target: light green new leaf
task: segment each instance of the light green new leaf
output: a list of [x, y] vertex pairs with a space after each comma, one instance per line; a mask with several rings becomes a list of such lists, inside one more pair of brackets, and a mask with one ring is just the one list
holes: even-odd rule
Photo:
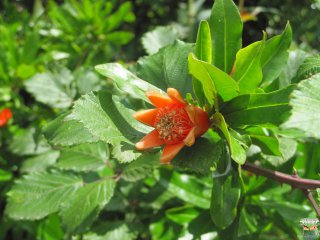
[[139, 78], [126, 69], [121, 65], [117, 63], [111, 63], [107, 64], [97, 65], [95, 68], [99, 73], [106, 77], [111, 78], [119, 89], [135, 98], [142, 99], [146, 101], [149, 101], [145, 95], [146, 91], [156, 91], [161, 92], [161, 90], [145, 81]]
[[237, 51], [241, 48], [242, 42], [242, 30], [243, 26], [237, 6], [234, 4], [233, 0], [216, 0], [213, 5], [209, 23], [211, 31], [212, 39], [212, 63], [217, 67], [223, 71], [229, 74], [230, 73], [234, 63]]
[[223, 114], [227, 123], [233, 128], [239, 127], [247, 125], [264, 125], [271, 124], [278, 125], [285, 121], [290, 109], [289, 104], [289, 96], [293, 90], [295, 86], [291, 85], [283, 89], [268, 93], [262, 93], [248, 94], [239, 96], [228, 103], [221, 111]]
[[219, 128], [224, 135], [229, 145], [231, 153], [231, 158], [236, 162], [239, 164], [244, 164], [246, 160], [246, 152], [243, 148], [239, 142], [234, 136], [229, 133], [228, 127], [225, 121], [223, 116], [219, 113], [215, 113], [212, 118], [215, 126]]
[[291, 115], [287, 122], [286, 122], [280, 127], [285, 128], [293, 128], [301, 130], [305, 132], [306, 136], [315, 138], [320, 140], [320, 115], [318, 111], [320, 104], [320, 74], [316, 74], [310, 78], [302, 81], [297, 85], [297, 89], [293, 92], [290, 101], [290, 106], [292, 106]]
[[211, 198], [211, 204], [210, 211], [211, 217], [216, 226], [222, 229], [224, 229], [232, 224], [237, 215], [237, 206], [240, 198], [241, 192], [241, 186], [238, 174], [233, 170], [232, 170], [231, 174], [227, 176], [213, 179], [212, 193]]
[[177, 197], [184, 201], [192, 204], [196, 206], [204, 209], [208, 209], [210, 205], [210, 188], [202, 182], [195, 177], [190, 175], [180, 174], [175, 171], [169, 171], [161, 168], [160, 177], [159, 181], [161, 185], [166, 188], [169, 192], [174, 194]]
[[195, 208], [192, 206], [191, 206], [185, 205], [187, 206], [177, 207], [166, 210], [165, 214], [167, 218], [176, 223], [180, 225], [188, 224], [189, 223], [199, 215], [199, 211]]
[[20, 220], [24, 219], [29, 220], [34, 220], [43, 218], [50, 214], [58, 211], [62, 203], [68, 200], [69, 196], [75, 193], [77, 189], [81, 187], [83, 183], [82, 179], [74, 175], [56, 172], [50, 173], [44, 172], [46, 173], [39, 173], [28, 175], [17, 181], [8, 194], [8, 204], [6, 208], [6, 212], [11, 218]]
[[69, 146], [83, 143], [88, 142], [86, 143], [97, 142], [99, 139], [93, 136], [84, 126], [83, 124], [78, 121], [74, 120], [70, 120], [66, 118], [68, 118], [68, 114], [61, 114], [61, 115], [49, 123], [43, 128], [43, 132], [45, 136], [50, 143], [54, 145], [61, 146]]
[[262, 73], [262, 69], [260, 61], [261, 57], [265, 44], [265, 34], [263, 40], [252, 44], [242, 49], [238, 52], [236, 56], [235, 69], [233, 76], [234, 79], [238, 81], [240, 92], [242, 94], [251, 93], [255, 92], [257, 88], [261, 82], [263, 77]]
[[58, 162], [57, 167], [67, 170], [82, 171], [93, 171], [105, 166], [109, 159], [109, 151], [108, 144], [101, 142], [95, 143], [86, 143], [74, 146], [70, 148], [66, 148], [62, 150]]
[[80, 121], [89, 132], [100, 140], [113, 145], [113, 154], [120, 162], [131, 162], [142, 154], [135, 149], [134, 143], [141, 139], [144, 135], [146, 133], [151, 130], [151, 129], [135, 120], [132, 116], [133, 112], [120, 103], [117, 97], [113, 96], [109, 93], [105, 92], [101, 92], [96, 96], [92, 93], [85, 95], [76, 102], [70, 117], [75, 120]]
[[109, 201], [113, 195], [115, 184], [113, 179], [107, 178], [109, 179], [102, 179], [88, 184], [83, 187], [75, 193], [66, 201], [64, 203], [61, 209], [60, 214], [62, 219], [62, 223], [65, 228], [67, 232], [82, 232], [86, 231], [87, 227], [94, 221], [100, 211]]
[[208, 63], [199, 60], [192, 54], [190, 54], [188, 60], [189, 64], [189, 68], [190, 74], [196, 78], [202, 83], [203, 91], [209, 104], [211, 105], [215, 104], [216, 109], [218, 107], [217, 105], [218, 99], [217, 94], [221, 97], [223, 101], [228, 101], [237, 96], [239, 91], [237, 83], [227, 74], [216, 67]]
[[261, 65], [263, 69], [263, 86], [268, 85], [278, 77], [285, 66], [287, 62], [289, 53], [288, 54], [288, 50], [291, 44], [292, 38], [292, 32], [289, 22], [282, 34], [273, 37], [267, 41], [263, 50], [261, 57]]
[[[200, 23], [197, 35], [195, 50], [195, 56], [200, 60], [207, 62], [211, 64], [212, 58], [211, 36], [210, 29], [209, 25], [207, 21], [204, 20]], [[205, 105], [205, 96], [203, 91], [203, 87], [201, 81], [200, 81], [194, 77], [193, 76], [192, 80], [194, 92], [201, 106]]]
[[71, 105], [76, 93], [75, 87], [73, 83], [74, 82], [74, 78], [71, 73], [68, 69], [63, 69], [59, 72], [54, 72], [40, 73], [35, 75], [30, 79], [25, 82], [26, 90], [36, 98], [36, 100], [40, 102], [56, 108], [67, 108]]
[[170, 26], [161, 26], [157, 27], [153, 30], [144, 34], [142, 37], [141, 41], [144, 48], [148, 54], [149, 55], [155, 54], [156, 53], [162, 48], [168, 45], [173, 44], [175, 40], [179, 39], [179, 34], [177, 30], [174, 27]]
[[166, 91], [168, 87], [172, 87], [178, 89], [183, 97], [188, 93], [192, 93], [192, 83], [190, 75], [188, 73], [188, 54], [193, 51], [193, 44], [189, 44], [179, 41], [177, 41], [173, 44], [163, 48], [157, 53], [153, 55], [145, 57], [139, 59], [137, 65], [135, 65], [134, 69], [138, 77], [163, 90]]

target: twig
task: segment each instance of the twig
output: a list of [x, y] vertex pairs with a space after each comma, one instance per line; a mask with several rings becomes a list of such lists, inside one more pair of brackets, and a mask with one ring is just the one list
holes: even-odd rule
[[295, 188], [302, 190], [314, 208], [319, 218], [320, 216], [320, 208], [313, 197], [312, 192], [311, 194], [310, 189], [313, 189], [320, 188], [320, 181], [318, 180], [299, 178], [296, 172], [292, 175], [287, 174], [276, 171], [269, 170], [251, 163], [247, 162], [246, 163], [242, 165], [242, 169], [246, 170], [253, 173], [257, 175], [260, 175], [279, 182], [288, 184]]
[[320, 216], [320, 208], [316, 201], [315, 200], [312, 194], [309, 190], [302, 190], [308, 199], [309, 201], [312, 205], [316, 212], [318, 216], [319, 218]]

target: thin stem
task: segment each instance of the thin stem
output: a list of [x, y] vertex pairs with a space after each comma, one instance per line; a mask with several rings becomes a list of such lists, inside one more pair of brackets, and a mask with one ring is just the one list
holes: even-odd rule
[[257, 175], [260, 175], [279, 182], [281, 183], [285, 183], [290, 185], [294, 188], [300, 189], [304, 193], [315, 210], [319, 218], [320, 216], [320, 208], [309, 189], [313, 189], [320, 188], [320, 181], [318, 180], [306, 179], [298, 177], [296, 171], [294, 175], [290, 175], [286, 174], [276, 171], [269, 170], [251, 163], [247, 162], [246, 163], [242, 165], [242, 169], [246, 170], [253, 173]]
[[293, 188], [304, 189], [308, 190], [313, 189], [320, 188], [320, 182], [319, 180], [315, 180], [300, 178], [287, 174], [282, 173], [277, 171], [273, 171], [256, 165], [248, 162], [246, 162], [242, 167], [242, 168], [255, 174], [260, 175], [279, 182], [281, 183], [285, 183], [291, 185]]
[[244, 9], [244, 1], [246, 0], [239, 0], [238, 8], [239, 8], [240, 13], [242, 13]]
[[320, 216], [320, 208], [316, 201], [315, 200], [312, 194], [309, 190], [302, 190], [304, 194], [305, 194], [309, 201], [312, 205], [316, 212], [318, 216], [319, 218]]

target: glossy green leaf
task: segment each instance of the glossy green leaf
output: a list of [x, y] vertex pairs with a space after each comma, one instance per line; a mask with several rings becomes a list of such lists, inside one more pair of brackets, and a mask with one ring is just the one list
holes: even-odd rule
[[160, 178], [159, 180], [161, 185], [166, 188], [166, 190], [172, 193], [177, 197], [184, 201], [192, 204], [196, 206], [201, 208], [208, 209], [210, 205], [210, 188], [204, 184], [195, 177], [188, 175], [184, 174], [180, 174], [174, 171], [170, 171], [162, 169], [160, 173]]
[[43, 128], [43, 132], [46, 137], [51, 144], [59, 146], [70, 146], [87, 142], [87, 143], [96, 142], [99, 140], [98, 137], [93, 136], [84, 126], [83, 124], [78, 121], [68, 119], [68, 114], [61, 114], [61, 115], [49, 123]]
[[192, 93], [192, 83], [190, 75], [188, 73], [188, 54], [193, 51], [193, 45], [185, 43], [180, 41], [177, 41], [173, 44], [163, 48], [157, 53], [153, 55], [145, 57], [139, 59], [137, 64], [134, 69], [138, 77], [163, 90], [166, 91], [168, 87], [172, 87], [178, 89], [184, 97], [187, 93]]
[[[211, 63], [212, 59], [211, 38], [210, 27], [207, 21], [204, 20], [200, 23], [197, 35], [195, 50], [195, 55], [198, 59], [206, 62]], [[192, 80], [194, 92], [201, 106], [205, 105], [205, 97], [203, 89], [202, 82], [194, 77], [193, 76]]]
[[233, 169], [231, 174], [227, 176], [213, 179], [212, 193], [211, 198], [211, 204], [210, 211], [211, 217], [216, 226], [222, 229], [224, 229], [230, 225], [235, 219], [237, 215], [237, 207], [240, 197], [241, 191], [241, 187], [239, 177], [237, 173]]
[[177, 223], [178, 224], [183, 225], [188, 223], [198, 216], [199, 215], [199, 211], [197, 210], [192, 206], [181, 206], [183, 207], [179, 207], [168, 209], [165, 213], [167, 218], [168, 218], [172, 221]]
[[287, 118], [290, 109], [289, 105], [289, 96], [292, 92], [295, 86], [291, 85], [275, 92], [266, 93], [248, 94], [239, 96], [228, 103], [222, 111], [223, 114], [227, 123], [233, 128], [248, 125], [264, 125], [271, 124], [278, 125], [282, 123]]
[[53, 173], [48, 173], [39, 173], [28, 175], [17, 181], [8, 194], [8, 204], [6, 208], [6, 212], [11, 218], [20, 220], [25, 219], [31, 220], [40, 219], [50, 214], [58, 211], [62, 203], [67, 200], [68, 197], [73, 194], [81, 187], [83, 183], [82, 179], [74, 175], [55, 172]]
[[251, 236], [256, 232], [258, 231], [257, 225], [258, 225], [257, 219], [252, 215], [248, 213], [246, 209], [242, 209], [240, 214], [239, 226], [238, 235], [239, 237], [244, 236]]
[[184, 170], [190, 171], [206, 175], [210, 173], [212, 168], [214, 168], [219, 160], [221, 160], [224, 156], [225, 144], [222, 140], [217, 143], [212, 142], [205, 138], [198, 138], [193, 146], [189, 147], [184, 147], [174, 159], [172, 163], [175, 166]]
[[57, 167], [67, 170], [82, 171], [93, 171], [98, 169], [104, 166], [108, 163], [109, 159], [109, 151], [108, 144], [101, 142], [95, 143], [86, 143], [74, 146], [70, 148], [66, 148], [62, 150], [58, 162]]
[[[202, 83], [203, 91], [208, 102], [211, 105], [218, 101], [217, 93], [224, 101], [228, 101], [237, 96], [239, 91], [237, 83], [227, 74], [216, 67], [208, 63], [199, 60], [192, 54], [190, 54], [188, 59], [189, 61], [189, 72]], [[214, 106], [217, 107], [217, 104]]]
[[319, 113], [314, 109], [318, 109], [320, 102], [320, 97], [319, 93], [320, 89], [320, 74], [316, 74], [310, 78], [300, 82], [297, 86], [297, 89], [292, 93], [290, 101], [290, 105], [292, 106], [291, 115], [287, 122], [282, 125], [283, 128], [293, 128], [301, 130], [305, 132], [306, 136], [315, 138], [320, 139], [320, 117]]
[[229, 74], [230, 73], [234, 63], [237, 51], [241, 48], [242, 40], [242, 30], [243, 26], [238, 9], [232, 0], [216, 0], [213, 5], [209, 22], [211, 31], [212, 39], [212, 63], [217, 67], [223, 71]]
[[260, 60], [264, 49], [265, 43], [265, 34], [263, 40], [252, 44], [240, 50], [239, 51], [236, 56], [235, 69], [233, 76], [234, 79], [238, 81], [240, 92], [242, 94], [251, 93], [255, 92], [257, 87], [258, 87], [262, 80], [263, 75], [262, 74], [262, 69]]
[[92, 224], [100, 210], [108, 203], [110, 199], [113, 195], [115, 184], [114, 180], [109, 178], [110, 179], [102, 179], [88, 184], [83, 187], [69, 198], [69, 200], [64, 203], [60, 212], [60, 215], [62, 219], [62, 223], [65, 228], [68, 232], [84, 232], [88, 226]]
[[224, 117], [219, 113], [215, 113], [212, 118], [213, 120], [214, 125], [221, 130], [225, 137], [229, 145], [231, 153], [231, 158], [236, 162], [239, 164], [244, 164], [246, 160], [246, 152], [243, 148], [239, 142], [233, 135], [229, 133], [228, 126], [224, 119]]
[[261, 63], [263, 70], [263, 85], [268, 85], [278, 77], [283, 69], [287, 63], [289, 52], [288, 54], [288, 50], [291, 44], [292, 38], [292, 32], [290, 24], [288, 23], [285, 29], [282, 34], [276, 36], [269, 39], [266, 43], [261, 56]]
[[179, 34], [177, 30], [174, 27], [170, 26], [161, 26], [157, 27], [153, 30], [144, 34], [142, 37], [141, 41], [144, 48], [148, 54], [149, 55], [155, 54], [156, 53], [162, 48], [168, 45], [173, 44], [175, 40], [179, 39]]
[[36, 100], [40, 102], [56, 108], [65, 108], [69, 107], [72, 103], [76, 93], [74, 85], [74, 78], [71, 73], [68, 69], [63, 69], [58, 72], [53, 72], [41, 73], [37, 74], [30, 79], [25, 82], [25, 86], [27, 91], [33, 95], [36, 99]]
[[146, 101], [149, 101], [145, 95], [146, 91], [162, 91], [145, 81], [140, 79], [136, 76], [126, 69], [121, 65], [117, 63], [111, 63], [107, 64], [97, 65], [95, 68], [99, 73], [106, 77], [111, 78], [119, 89], [135, 98], [142, 99]]

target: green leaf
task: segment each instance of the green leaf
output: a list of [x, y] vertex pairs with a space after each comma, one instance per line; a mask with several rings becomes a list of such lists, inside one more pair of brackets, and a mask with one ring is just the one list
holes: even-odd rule
[[188, 73], [188, 54], [193, 51], [193, 45], [185, 43], [180, 41], [177, 41], [173, 44], [163, 48], [157, 53], [153, 55], [141, 58], [139, 60], [135, 67], [136, 75], [140, 78], [161, 89], [165, 92], [169, 86], [178, 89], [180, 93], [184, 96], [188, 93], [192, 92], [192, 83], [190, 75]]
[[239, 223], [238, 237], [245, 236], [250, 236], [255, 233], [258, 229], [257, 228], [258, 224], [257, 220], [254, 216], [249, 214], [246, 210], [247, 209], [243, 209], [242, 208]]
[[100, 139], [94, 136], [85, 128], [83, 124], [78, 121], [74, 120], [68, 120], [68, 114], [61, 114], [61, 115], [49, 123], [43, 128], [43, 132], [45, 136], [51, 144], [59, 146], [69, 146], [83, 143], [88, 142], [86, 143], [96, 142]]
[[115, 240], [117, 239], [122, 240], [137, 239], [137, 234], [130, 229], [129, 230], [128, 224], [124, 221], [116, 221], [112, 220], [114, 221], [108, 221], [100, 223], [98, 226], [94, 226], [91, 231], [91, 232], [84, 234], [84, 240]]
[[157, 27], [153, 30], [144, 34], [141, 39], [142, 43], [142, 44], [148, 55], [151, 55], [156, 53], [162, 48], [168, 45], [173, 44], [175, 40], [179, 39], [179, 34], [177, 30], [172, 26], [161, 26]]
[[109, 159], [109, 149], [107, 144], [102, 142], [95, 143], [86, 143], [78, 145], [68, 148], [62, 150], [58, 162], [57, 167], [67, 170], [82, 171], [93, 171], [98, 169], [106, 165]]
[[30, 157], [24, 160], [22, 164], [20, 169], [21, 173], [28, 173], [45, 171], [49, 167], [56, 163], [56, 159], [57, 160], [59, 156], [59, 152], [54, 150], [50, 150], [48, 151], [32, 157]]
[[289, 104], [289, 96], [293, 90], [295, 86], [291, 85], [287, 87], [280, 90], [268, 93], [264, 93], [248, 94], [239, 96], [228, 103], [221, 112], [222, 112], [224, 116], [227, 123], [233, 128], [239, 127], [247, 125], [266, 125], [270, 124], [279, 125], [286, 119], [290, 109]]
[[126, 166], [122, 172], [121, 176], [122, 178], [123, 179], [127, 181], [134, 182], [144, 178], [152, 174], [153, 171], [155, 167], [159, 167], [160, 161], [159, 163], [160, 156], [160, 152], [156, 153], [145, 153], [139, 157], [134, 161]]
[[176, 223], [182, 225], [187, 224], [199, 215], [199, 211], [197, 210], [192, 206], [187, 206], [187, 205], [185, 206], [168, 209], [165, 213], [167, 218]]
[[234, 79], [238, 81], [240, 92], [242, 94], [250, 93], [255, 92], [257, 87], [258, 87], [262, 80], [263, 75], [262, 74], [262, 69], [260, 60], [265, 44], [265, 33], [263, 39], [263, 40], [252, 44], [242, 49], [238, 52], [236, 56], [235, 69], [233, 76]]
[[239, 164], [244, 164], [246, 160], [246, 152], [241, 145], [237, 139], [229, 132], [227, 124], [225, 121], [223, 116], [219, 113], [215, 113], [212, 118], [213, 120], [214, 125], [220, 129], [224, 135], [229, 145], [231, 153], [231, 157], [233, 160]]
[[283, 164], [292, 158], [296, 153], [297, 145], [298, 145], [296, 141], [292, 139], [288, 138], [280, 137], [279, 140], [279, 149], [281, 153], [281, 155], [279, 156], [267, 155], [263, 155], [264, 158], [271, 164], [276, 167], [277, 167]]
[[159, 180], [161, 185], [166, 188], [166, 190], [173, 194], [177, 197], [184, 201], [192, 204], [196, 206], [204, 209], [208, 209], [210, 205], [210, 188], [203, 183], [195, 177], [189, 175], [183, 174], [179, 174], [178, 172], [165, 170], [166, 169], [161, 169], [160, 176]]
[[132, 32], [126, 31], [117, 31], [110, 33], [105, 36], [105, 40], [111, 43], [117, 44], [118, 45], [122, 45], [126, 44], [131, 41], [134, 37], [135, 36]]
[[75, 103], [71, 116], [75, 120], [80, 121], [89, 132], [100, 140], [111, 144], [114, 146], [112, 154], [121, 162], [129, 162], [134, 160], [142, 154], [136, 150], [134, 143], [141, 139], [146, 132], [150, 131], [150, 128], [136, 121], [132, 116], [133, 112], [120, 103], [117, 97], [113, 96], [109, 93], [105, 92], [100, 92], [97, 97], [92, 93], [85, 95]]
[[190, 54], [188, 59], [189, 64], [189, 68], [190, 74], [199, 80], [202, 84], [204, 94], [206, 98], [210, 105], [216, 104], [215, 105], [216, 108], [218, 103], [217, 94], [221, 97], [223, 101], [228, 101], [237, 96], [239, 91], [237, 83], [227, 74], [214, 66], [208, 63], [199, 60], [192, 54]]
[[40, 102], [56, 108], [68, 108], [72, 103], [76, 93], [75, 88], [73, 82], [74, 82], [74, 78], [71, 73], [68, 69], [63, 69], [59, 72], [54, 72], [40, 73], [35, 75], [30, 79], [25, 82], [26, 90], [36, 98], [36, 100]]
[[13, 174], [9, 171], [2, 169], [0, 169], [0, 183], [2, 182], [6, 182], [11, 180], [13, 176]]
[[80, 95], [82, 95], [88, 93], [92, 91], [96, 91], [101, 89], [102, 82], [99, 76], [90, 68], [82, 68], [84, 67], [77, 69], [74, 73], [78, 91]]
[[117, 63], [111, 63], [107, 64], [97, 65], [95, 68], [98, 72], [104, 76], [112, 79], [117, 87], [124, 92], [135, 98], [142, 99], [148, 102], [149, 102], [148, 98], [144, 95], [148, 91], [156, 91], [161, 92], [161, 90], [145, 81], [139, 78], [126, 69], [121, 65]]
[[75, 193], [77, 189], [81, 187], [83, 183], [82, 179], [74, 175], [56, 172], [50, 173], [39, 173], [28, 175], [17, 181], [8, 194], [8, 203], [6, 209], [6, 213], [12, 218], [18, 220], [26, 219], [29, 220], [33, 220], [40, 219], [50, 214], [58, 211], [62, 203], [71, 195]]
[[293, 128], [301, 130], [305, 132], [306, 136], [315, 138], [320, 140], [320, 116], [317, 110], [320, 105], [320, 97], [319, 93], [320, 89], [320, 74], [316, 74], [310, 78], [302, 81], [297, 85], [297, 89], [293, 91], [290, 101], [290, 106], [292, 106], [291, 115], [287, 122], [286, 122], [280, 127], [285, 128]]
[[286, 87], [292, 83], [294, 82], [293, 79], [296, 75], [299, 68], [304, 61], [305, 59], [308, 55], [307, 53], [301, 50], [297, 49], [297, 50], [290, 51], [289, 54], [288, 62], [287, 63], [283, 69], [279, 77], [279, 87], [281, 88]]
[[[195, 56], [200, 60], [207, 62], [211, 64], [212, 59], [211, 38], [210, 27], [207, 21], [204, 20], [200, 23], [198, 31], [195, 49]], [[193, 77], [192, 80], [194, 92], [201, 106], [205, 105], [205, 96], [203, 91], [203, 87], [201, 81]]]
[[234, 63], [237, 51], [241, 48], [242, 40], [242, 30], [243, 26], [238, 9], [232, 0], [216, 0], [213, 5], [209, 23], [210, 24], [212, 39], [212, 63], [217, 67], [226, 73], [230, 73]]
[[107, 178], [109, 179], [102, 179], [88, 184], [83, 187], [78, 191], [70, 197], [68, 201], [65, 201], [61, 209], [60, 215], [62, 219], [62, 223], [65, 228], [67, 232], [82, 232], [86, 231], [87, 227], [92, 224], [95, 219], [100, 211], [110, 200], [113, 195], [115, 184], [113, 179]]
[[210, 169], [214, 168], [218, 161], [223, 158], [223, 151], [225, 151], [225, 144], [222, 140], [217, 143], [212, 142], [205, 138], [198, 138], [193, 146], [189, 147], [184, 147], [174, 159], [172, 163], [175, 166], [184, 170], [192, 171], [198, 173], [205, 175], [208, 175], [211, 171]]
[[36, 131], [35, 128], [30, 128], [26, 129], [20, 129], [16, 131], [14, 136], [9, 145], [9, 148], [11, 152], [17, 155], [22, 156], [27, 155], [31, 155], [35, 153], [37, 147], [34, 136]]
[[286, 27], [282, 34], [276, 36], [266, 41], [266, 43], [261, 56], [261, 63], [263, 70], [263, 86], [267, 85], [274, 81], [280, 74], [287, 62], [289, 54], [288, 50], [291, 44], [292, 38], [292, 32], [291, 27], [289, 23], [287, 23]]
[[306, 58], [299, 68], [297, 72], [296, 76], [294, 79], [295, 82], [298, 82], [304, 79], [310, 78], [310, 77], [319, 73], [320, 73], [320, 57], [318, 54], [317, 56], [313, 56]]
[[216, 226], [222, 229], [224, 229], [232, 224], [237, 215], [237, 206], [240, 198], [241, 192], [241, 187], [239, 177], [236, 171], [232, 170], [231, 174], [227, 176], [213, 179], [212, 193], [211, 198], [211, 205], [210, 209], [211, 217]]

